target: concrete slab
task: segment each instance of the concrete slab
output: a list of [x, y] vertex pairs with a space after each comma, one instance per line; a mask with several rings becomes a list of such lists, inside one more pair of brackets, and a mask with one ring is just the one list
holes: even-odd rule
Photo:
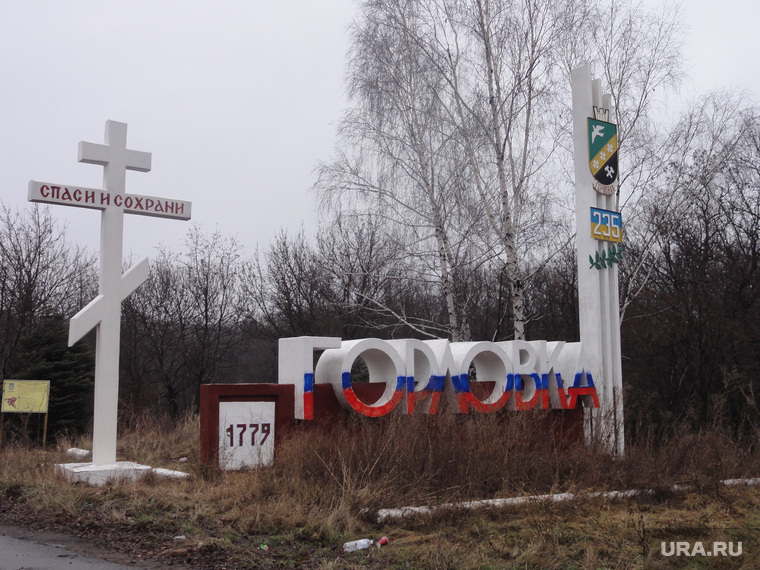
[[80, 481], [96, 486], [102, 486], [109, 482], [123, 483], [137, 481], [152, 471], [152, 467], [131, 462], [118, 462], [110, 464], [96, 465], [92, 463], [77, 463], [55, 464], [55, 472], [62, 475], [68, 480], [74, 482]]

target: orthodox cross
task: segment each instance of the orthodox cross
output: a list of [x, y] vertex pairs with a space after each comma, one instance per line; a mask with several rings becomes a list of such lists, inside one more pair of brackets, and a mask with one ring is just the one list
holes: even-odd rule
[[95, 466], [116, 463], [121, 302], [148, 278], [148, 259], [144, 258], [122, 274], [123, 236], [124, 213], [190, 220], [191, 202], [145, 196], [125, 194], [126, 170], [145, 172], [151, 171], [151, 154], [127, 149], [127, 124], [107, 120], [104, 145], [80, 141], [77, 161], [104, 166], [103, 189], [93, 189], [34, 181], [29, 182], [29, 201], [97, 209], [101, 211], [99, 294], [70, 320], [69, 347], [96, 327], [96, 352], [93, 441], [92, 461]]

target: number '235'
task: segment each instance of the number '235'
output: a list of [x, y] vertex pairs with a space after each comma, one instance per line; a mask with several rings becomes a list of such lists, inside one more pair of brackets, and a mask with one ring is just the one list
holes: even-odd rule
[[591, 210], [592, 236], [597, 239], [620, 240], [622, 228], [622, 217], [620, 213], [593, 208]]

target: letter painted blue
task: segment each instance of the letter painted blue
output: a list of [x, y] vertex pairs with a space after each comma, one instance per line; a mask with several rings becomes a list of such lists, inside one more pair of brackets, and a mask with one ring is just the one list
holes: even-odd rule
[[305, 373], [304, 376], [304, 392], [313, 392], [314, 380], [314, 374], [312, 373]]
[[351, 387], [351, 373], [349, 372], [343, 372], [341, 377], [342, 383], [342, 390], [346, 390]]
[[431, 375], [425, 389], [431, 391], [438, 392], [442, 391], [444, 386], [446, 376], [441, 376]]
[[469, 375], [466, 373], [464, 373], [460, 375], [452, 375], [452, 383], [455, 389], [455, 393], [470, 393], [469, 380]]
[[591, 373], [585, 371], [585, 379], [587, 383], [585, 386], [582, 384], [584, 379], [584, 372], [577, 372], [574, 379], [573, 386], [574, 388], [585, 387], [595, 387], [593, 379]]
[[533, 379], [536, 389], [542, 389], [543, 385], [541, 377], [536, 373], [531, 373], [526, 376], [528, 376]]

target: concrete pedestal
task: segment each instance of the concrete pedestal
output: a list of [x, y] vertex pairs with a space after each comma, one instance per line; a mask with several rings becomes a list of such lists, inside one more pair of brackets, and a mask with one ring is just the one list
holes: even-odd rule
[[92, 463], [77, 463], [55, 464], [56, 473], [63, 475], [66, 479], [72, 482], [84, 482], [96, 486], [102, 486], [109, 482], [121, 483], [137, 481], [152, 471], [152, 467], [131, 462], [118, 462], [110, 464], [96, 465]]
[[160, 477], [180, 479], [190, 477], [190, 473], [162, 468], [156, 468], [131, 462], [117, 462], [112, 464], [96, 465], [92, 463], [72, 463], [55, 465], [55, 472], [62, 475], [71, 482], [84, 482], [96, 486], [102, 486], [108, 482], [119, 483], [134, 482], [139, 480], [151, 472]]

